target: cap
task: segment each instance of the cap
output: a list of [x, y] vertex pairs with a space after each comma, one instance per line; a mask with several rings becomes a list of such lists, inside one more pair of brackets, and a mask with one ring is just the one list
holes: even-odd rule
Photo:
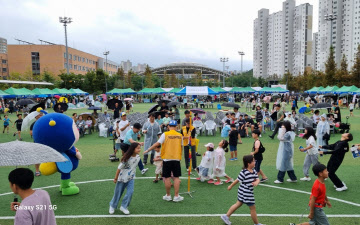
[[213, 143], [209, 143], [204, 146], [207, 147], [214, 148], [214, 144]]
[[177, 126], [177, 121], [176, 120], [172, 120], [169, 122], [169, 126]]
[[125, 112], [121, 112], [120, 117], [121, 115], [121, 117], [126, 115], [126, 113]]

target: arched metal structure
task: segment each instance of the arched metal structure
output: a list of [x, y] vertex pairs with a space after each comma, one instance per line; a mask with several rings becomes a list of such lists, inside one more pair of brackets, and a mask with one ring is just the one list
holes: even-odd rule
[[[152, 73], [156, 73], [160, 75], [164, 73], [166, 70], [167, 74], [172, 74], [172, 73], [185, 75], [186, 74], [195, 74], [193, 73], [200, 71], [204, 76], [204, 74], [213, 75], [216, 77], [221, 76], [229, 77], [230, 75], [221, 71], [214, 69], [211, 68], [201, 64], [193, 63], [172, 63], [160, 67], [154, 68], [152, 69]], [[144, 71], [138, 74], [140, 75], [144, 75]]]

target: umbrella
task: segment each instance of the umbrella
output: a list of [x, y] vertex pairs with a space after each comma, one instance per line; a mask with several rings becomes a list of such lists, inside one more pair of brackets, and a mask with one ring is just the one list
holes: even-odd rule
[[95, 118], [93, 117], [91, 113], [87, 112], [86, 113], [82, 113], [80, 114], [83, 118], [84, 121], [88, 120], [88, 117], [91, 117], [93, 124], [92, 122], [93, 126], [96, 122]]
[[202, 114], [206, 114], [207, 113], [203, 110], [198, 108], [194, 108], [196, 109], [191, 109], [189, 110], [195, 114], [196, 113], [200, 115]]
[[92, 106], [87, 109], [89, 110], [102, 110], [102, 108], [93, 106]]
[[346, 97], [351, 96], [351, 94], [344, 93], [340, 95], [338, 96], [340, 97]]
[[316, 103], [318, 104], [314, 104], [314, 105], [310, 107], [313, 109], [325, 109], [333, 107], [329, 104], [327, 103]]
[[68, 103], [68, 99], [66, 97], [62, 97], [60, 98], [59, 98], [58, 102], [64, 103]]
[[[58, 103], [56, 104], [55, 104], [53, 109], [54, 109], [55, 112], [57, 112], [61, 113], [67, 111], [68, 107], [69, 106], [65, 103]], [[60, 106], [60, 111], [59, 108], [59, 104]]]
[[16, 106], [23, 106], [31, 104], [36, 104], [33, 100], [29, 99], [23, 99], [19, 100], [16, 104]]
[[176, 105], [180, 105], [181, 103], [180, 102], [172, 101], [173, 102], [169, 102], [167, 105], [168, 107], [172, 107]]
[[23, 119], [23, 122], [21, 127], [21, 131], [25, 131], [29, 129], [31, 125], [33, 119], [34, 121], [35, 117], [39, 115], [40, 113], [36, 111], [35, 111], [33, 112], [32, 112]]
[[120, 110], [123, 106], [123, 104], [121, 100], [116, 99], [112, 99], [108, 101], [107, 104], [108, 108], [111, 109], [115, 109], [115, 104], [118, 103], [120, 108]]
[[37, 108], [41, 107], [39, 108], [45, 109], [45, 103], [43, 102], [38, 104], [37, 104], [33, 106], [32, 107], [29, 112], [31, 112], [29, 113], [33, 112], [37, 110]]
[[303, 114], [310, 111], [310, 108], [309, 108], [305, 106], [303, 108], [302, 106], [299, 110], [299, 113]]
[[19, 166], [30, 165], [48, 162], [64, 162], [68, 160], [59, 153], [59, 152], [48, 146], [36, 143], [19, 141], [14, 141], [0, 144], [0, 166]]
[[53, 96], [58, 99], [60, 98], [62, 98], [58, 95]]
[[270, 103], [271, 97], [272, 96], [265, 96], [263, 99], [263, 101], [267, 102], [265, 103]]
[[230, 102], [225, 102], [227, 103], [223, 103], [222, 106], [227, 107], [240, 108], [240, 106], [238, 104]]
[[149, 109], [148, 114], [153, 113], [151, 112], [156, 112], [158, 107], [160, 106], [156, 104], [154, 105]]
[[171, 102], [171, 100], [162, 100], [158, 101], [159, 106], [160, 105], [164, 102], [166, 103], [164, 104], [167, 104]]
[[306, 97], [308, 96], [308, 93], [302, 93], [301, 96]]
[[323, 97], [332, 97], [337, 96], [335, 94], [331, 93], [327, 93], [323, 95], [325, 96]]
[[124, 101], [133, 101], [133, 99], [131, 98], [125, 98]]
[[278, 95], [274, 95], [273, 94], [272, 98], [276, 99], [281, 97]]

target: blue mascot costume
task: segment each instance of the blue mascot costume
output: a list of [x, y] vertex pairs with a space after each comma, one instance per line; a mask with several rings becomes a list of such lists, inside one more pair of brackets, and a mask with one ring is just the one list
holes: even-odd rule
[[59, 113], [51, 113], [49, 114], [39, 108], [37, 112], [42, 112], [45, 114], [34, 124], [33, 133], [34, 142], [46, 145], [56, 150], [69, 160], [65, 162], [49, 163], [42, 163], [40, 166], [40, 170], [43, 175], [50, 175], [58, 171], [61, 173], [61, 181], [60, 190], [63, 195], [73, 195], [79, 193], [79, 188], [72, 182], [70, 182], [70, 172], [76, 169], [81, 158], [81, 154], [74, 146], [79, 139], [79, 132], [73, 120], [69, 116]]

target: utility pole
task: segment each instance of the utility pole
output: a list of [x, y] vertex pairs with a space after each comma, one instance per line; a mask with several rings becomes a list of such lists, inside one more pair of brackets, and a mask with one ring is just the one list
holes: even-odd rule
[[107, 73], [107, 56], [109, 55], [109, 51], [107, 51], [103, 53], [105, 55], [106, 59], [106, 67], [105, 65], [106, 69], [105, 80], [105, 85], [106, 90], [105, 94], [107, 91], [107, 81], [106, 77]]

